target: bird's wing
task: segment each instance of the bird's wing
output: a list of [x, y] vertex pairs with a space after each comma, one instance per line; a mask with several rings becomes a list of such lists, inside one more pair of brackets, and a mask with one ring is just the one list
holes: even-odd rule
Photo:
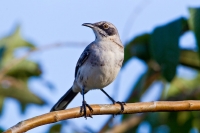
[[79, 59], [76, 65], [75, 72], [75, 79], [77, 75], [77, 73], [79, 69], [84, 63], [88, 58], [90, 54], [90, 52], [89, 47], [86, 47], [85, 49], [79, 58]]

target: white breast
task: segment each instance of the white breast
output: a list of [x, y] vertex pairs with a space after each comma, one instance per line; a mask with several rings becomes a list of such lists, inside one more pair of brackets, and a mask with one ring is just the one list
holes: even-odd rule
[[81, 91], [81, 89], [84, 85], [86, 91], [88, 90], [95, 89], [99, 89], [103, 88], [111, 83], [116, 77], [121, 67], [123, 60], [124, 56], [124, 52], [123, 49], [113, 42], [111, 41], [100, 41], [102, 42], [94, 43], [93, 46], [91, 44], [92, 50], [92, 52], [91, 52], [89, 57], [85, 63], [81, 66], [79, 70], [80, 72], [80, 76], [75, 81], [76, 86], [77, 90]]

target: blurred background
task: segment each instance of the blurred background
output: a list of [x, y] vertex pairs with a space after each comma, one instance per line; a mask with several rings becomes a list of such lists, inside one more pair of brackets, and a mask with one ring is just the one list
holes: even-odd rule
[[[104, 89], [117, 101], [133, 102], [163, 100], [200, 100], [200, 28], [200, 0], [179, 0], [175, 1], [171, 0], [166, 1], [154, 0], [117, 1], [111, 0], [92, 1], [87, 0], [83, 1], [67, 1], [61, 0], [57, 1], [13, 0], [4, 0], [0, 2], [0, 112], [0, 131], [3, 131], [23, 120], [49, 112], [51, 108], [57, 101], [72, 85], [74, 78], [75, 65], [80, 55], [86, 46], [95, 39], [91, 29], [81, 26], [84, 23], [91, 23], [101, 21], [108, 21], [114, 24], [118, 29], [122, 41], [125, 47], [125, 58], [123, 66], [116, 80]], [[124, 115], [119, 115], [114, 118], [110, 115], [95, 116], [91, 119], [79, 118], [42, 126], [28, 131], [28, 133], [69, 133], [73, 132], [77, 133], [88, 132], [103, 132], [150, 133], [189, 133], [199, 133], [200, 129], [200, 112], [173, 112], [163, 113], [152, 113]], [[85, 100], [90, 104], [111, 104], [110, 100], [100, 91], [97, 90], [88, 92]], [[70, 104], [68, 108], [80, 106], [82, 99], [80, 93]]]

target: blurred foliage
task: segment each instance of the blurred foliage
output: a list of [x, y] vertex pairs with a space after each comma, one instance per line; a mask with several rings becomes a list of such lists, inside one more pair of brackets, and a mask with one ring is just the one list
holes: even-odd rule
[[[152, 33], [148, 33], [142, 34], [133, 38], [130, 42], [125, 45], [125, 57], [123, 67], [133, 57], [137, 57], [146, 63], [148, 67], [147, 71], [138, 79], [137, 84], [133, 86], [132, 91], [128, 96], [126, 102], [138, 102], [145, 92], [149, 91], [150, 86], [157, 81], [161, 81], [163, 84], [163, 91], [161, 96], [159, 100], [169, 100], [167, 101], [175, 100], [199, 100], [200, 98], [200, 34], [200, 8], [189, 8], [190, 17], [187, 19], [182, 17], [176, 19], [161, 26], [155, 27]], [[197, 128], [200, 132], [200, 112], [168, 112], [152, 113], [148, 113], [143, 121], [149, 123], [151, 127], [151, 132], [156, 133], [160, 132], [173, 133], [188, 133], [193, 128]], [[179, 44], [179, 40], [182, 35], [188, 31], [192, 31], [196, 40], [197, 49], [181, 49]], [[189, 69], [197, 73], [194, 78], [180, 77], [175, 76], [177, 72], [176, 70], [179, 65], [185, 66], [185, 69]], [[110, 118], [100, 131], [103, 132], [112, 127], [110, 123], [112, 122], [112, 118]], [[126, 133], [131, 133], [136, 132], [138, 127], [140, 124], [139, 122], [138, 125], [126, 130]], [[122, 121], [125, 121], [134, 116], [132, 115], [126, 115], [128, 114], [122, 116]]]
[[[190, 15], [188, 19], [181, 17], [176, 19], [161, 26], [155, 27], [152, 33], [145, 33], [137, 36], [125, 45], [124, 67], [132, 57], [137, 57], [146, 63], [148, 70], [142, 75], [139, 78], [136, 85], [132, 87], [132, 91], [128, 96], [126, 102], [133, 102], [140, 101], [140, 99], [149, 89], [154, 82], [160, 81], [164, 84], [162, 93], [159, 100], [187, 100], [189, 99], [196, 100], [200, 99], [200, 23], [200, 8], [189, 8]], [[13, 55], [15, 51], [20, 48], [26, 48], [30, 51], [35, 49], [35, 46], [23, 39], [20, 35], [20, 28], [17, 27], [16, 31], [11, 35], [0, 40], [0, 114], [3, 108], [4, 98], [9, 97], [13, 98], [20, 102], [22, 112], [24, 111], [28, 104], [33, 104], [42, 105], [46, 102], [31, 92], [28, 86], [28, 82], [29, 78], [34, 76], [38, 77], [42, 74], [38, 63], [25, 59], [21, 60]], [[169, 132], [176, 133], [188, 133], [193, 128], [200, 130], [200, 112], [170, 112], [148, 113], [145, 116], [144, 121], [149, 123], [151, 127], [151, 132], [156, 133], [161, 132], [165, 133]], [[188, 31], [192, 31], [195, 37], [197, 49], [181, 49], [179, 43], [180, 37]], [[185, 66], [189, 69], [195, 70], [197, 74], [193, 79], [188, 79], [184, 77], [179, 77], [176, 75], [177, 71], [176, 70], [179, 65]], [[60, 124], [54, 124], [48, 131], [48, 133], [54, 133], [61, 132], [62, 123]], [[110, 118], [106, 124], [102, 128], [101, 132], [105, 132], [108, 128], [112, 128], [112, 118]], [[129, 128], [131, 129], [126, 129], [126, 133], [131, 133], [136, 132], [140, 124], [139, 122], [136, 126]], [[125, 121], [129, 118], [133, 117], [133, 115], [122, 115], [122, 121]], [[45, 83], [48, 87], [53, 88], [53, 86], [47, 82]]]
[[3, 132], [4, 130], [4, 129], [0, 127], [0, 132]]
[[16, 58], [14, 55], [15, 51], [21, 48], [26, 48], [30, 51], [35, 49], [35, 46], [32, 44], [23, 39], [20, 35], [20, 27], [17, 27], [15, 31], [10, 35], [4, 38], [0, 39], [0, 113], [2, 112], [4, 100], [7, 97], [13, 98], [20, 102], [21, 111], [23, 112], [28, 104], [33, 104], [42, 105], [46, 103], [40, 98], [31, 92], [28, 87], [28, 81], [30, 77], [37, 76], [37, 77], [41, 75], [41, 71], [39, 66], [40, 65], [35, 62], [31, 61], [27, 59]]
[[151, 56], [161, 67], [161, 71], [166, 80], [170, 82], [172, 80], [176, 73], [176, 68], [179, 62], [179, 45], [178, 47], [179, 41], [179, 36], [181, 35], [181, 31], [183, 31], [183, 25], [185, 25], [186, 21], [186, 19], [185, 18], [181, 18], [169, 23], [166, 25], [155, 28], [155, 29], [151, 35], [150, 40], [150, 52]]
[[56, 124], [52, 126], [51, 126], [49, 130], [48, 129], [47, 133], [60, 133], [61, 131], [62, 124]]
[[196, 40], [198, 46], [199, 54], [200, 52], [200, 14], [199, 16], [200, 12], [200, 7], [198, 8], [189, 8], [190, 16], [189, 20], [188, 21], [189, 26], [192, 31], [194, 32]]
[[171, 83], [170, 87], [164, 90], [166, 91], [163, 91], [163, 94], [161, 98], [161, 99], [176, 100], [196, 100], [200, 99], [200, 73], [198, 73], [198, 75], [193, 79], [188, 80], [188, 79], [183, 78], [179, 77], [175, 77], [175, 78]]

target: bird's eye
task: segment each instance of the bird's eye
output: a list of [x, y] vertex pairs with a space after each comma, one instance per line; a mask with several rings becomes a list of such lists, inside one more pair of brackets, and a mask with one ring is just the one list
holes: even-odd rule
[[103, 27], [104, 29], [108, 29], [109, 28], [108, 24], [104, 24]]

